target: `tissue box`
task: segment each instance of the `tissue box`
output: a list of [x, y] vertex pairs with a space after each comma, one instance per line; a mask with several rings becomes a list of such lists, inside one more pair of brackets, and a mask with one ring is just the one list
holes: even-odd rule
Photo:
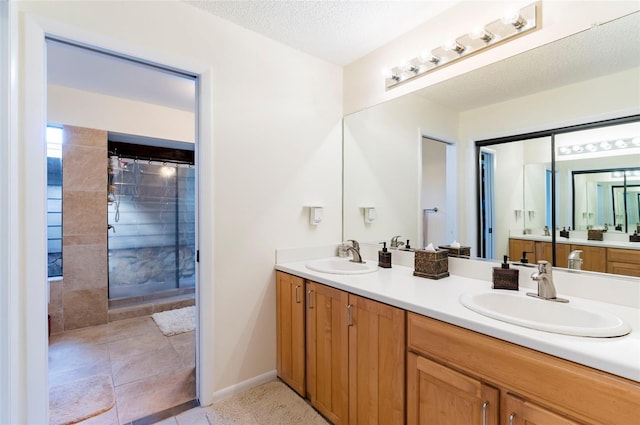
[[587, 239], [590, 240], [597, 241], [601, 241], [603, 240], [603, 236], [604, 230], [599, 230], [589, 229], [588, 232]]
[[470, 247], [468, 246], [461, 246], [457, 248], [452, 247], [449, 245], [443, 245], [438, 247], [441, 249], [444, 249], [448, 251], [448, 256], [453, 257], [469, 257], [470, 255]]
[[449, 276], [448, 267], [448, 250], [444, 249], [440, 249], [434, 252], [423, 250], [416, 250], [414, 254], [414, 271], [412, 275], [432, 279], [440, 279]]

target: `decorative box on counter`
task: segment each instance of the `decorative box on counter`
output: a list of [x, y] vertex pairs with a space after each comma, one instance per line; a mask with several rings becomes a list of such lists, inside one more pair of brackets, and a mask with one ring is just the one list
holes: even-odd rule
[[470, 247], [468, 246], [451, 247], [450, 245], [443, 245], [438, 247], [441, 249], [444, 249], [448, 251], [448, 256], [453, 257], [469, 257], [470, 255]]
[[435, 251], [419, 250], [415, 250], [414, 257], [414, 276], [423, 277], [431, 279], [440, 279], [449, 276], [448, 267], [448, 250], [444, 249], [439, 249]]
[[604, 230], [600, 230], [590, 229], [586, 232], [588, 232], [587, 237], [588, 240], [599, 241], [603, 241], [603, 236]]

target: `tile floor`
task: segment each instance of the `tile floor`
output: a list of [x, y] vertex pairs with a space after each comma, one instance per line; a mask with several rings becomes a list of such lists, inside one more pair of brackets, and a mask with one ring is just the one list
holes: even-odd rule
[[49, 387], [70, 381], [95, 375], [106, 374], [112, 376], [116, 405], [108, 411], [80, 423], [84, 425], [123, 425], [135, 420], [186, 402], [195, 398], [195, 340], [194, 331], [169, 337], [163, 335], [151, 317], [145, 316], [51, 335], [49, 345]]

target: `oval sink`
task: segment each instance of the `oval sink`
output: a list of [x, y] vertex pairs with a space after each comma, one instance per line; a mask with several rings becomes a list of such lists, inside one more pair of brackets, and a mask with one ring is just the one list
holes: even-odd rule
[[488, 317], [524, 327], [555, 333], [577, 336], [598, 337], [613, 337], [625, 335], [631, 331], [631, 327], [624, 321], [615, 315], [601, 311], [592, 311], [566, 304], [543, 300], [518, 294], [491, 292], [478, 294], [463, 294], [460, 299], [461, 303], [471, 310]]
[[378, 270], [378, 265], [372, 262], [357, 263], [351, 262], [349, 258], [341, 258], [337, 257], [335, 258], [331, 258], [312, 261], [304, 265], [311, 270], [327, 273], [338, 274], [361, 274], [374, 272]]

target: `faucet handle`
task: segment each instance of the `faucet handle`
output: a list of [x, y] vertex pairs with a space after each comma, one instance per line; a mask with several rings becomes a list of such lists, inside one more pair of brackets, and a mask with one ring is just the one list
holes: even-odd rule
[[547, 274], [551, 273], [551, 267], [548, 261], [546, 260], [539, 260], [538, 262], [537, 260], [538, 266], [538, 272], [541, 273], [547, 273]]

